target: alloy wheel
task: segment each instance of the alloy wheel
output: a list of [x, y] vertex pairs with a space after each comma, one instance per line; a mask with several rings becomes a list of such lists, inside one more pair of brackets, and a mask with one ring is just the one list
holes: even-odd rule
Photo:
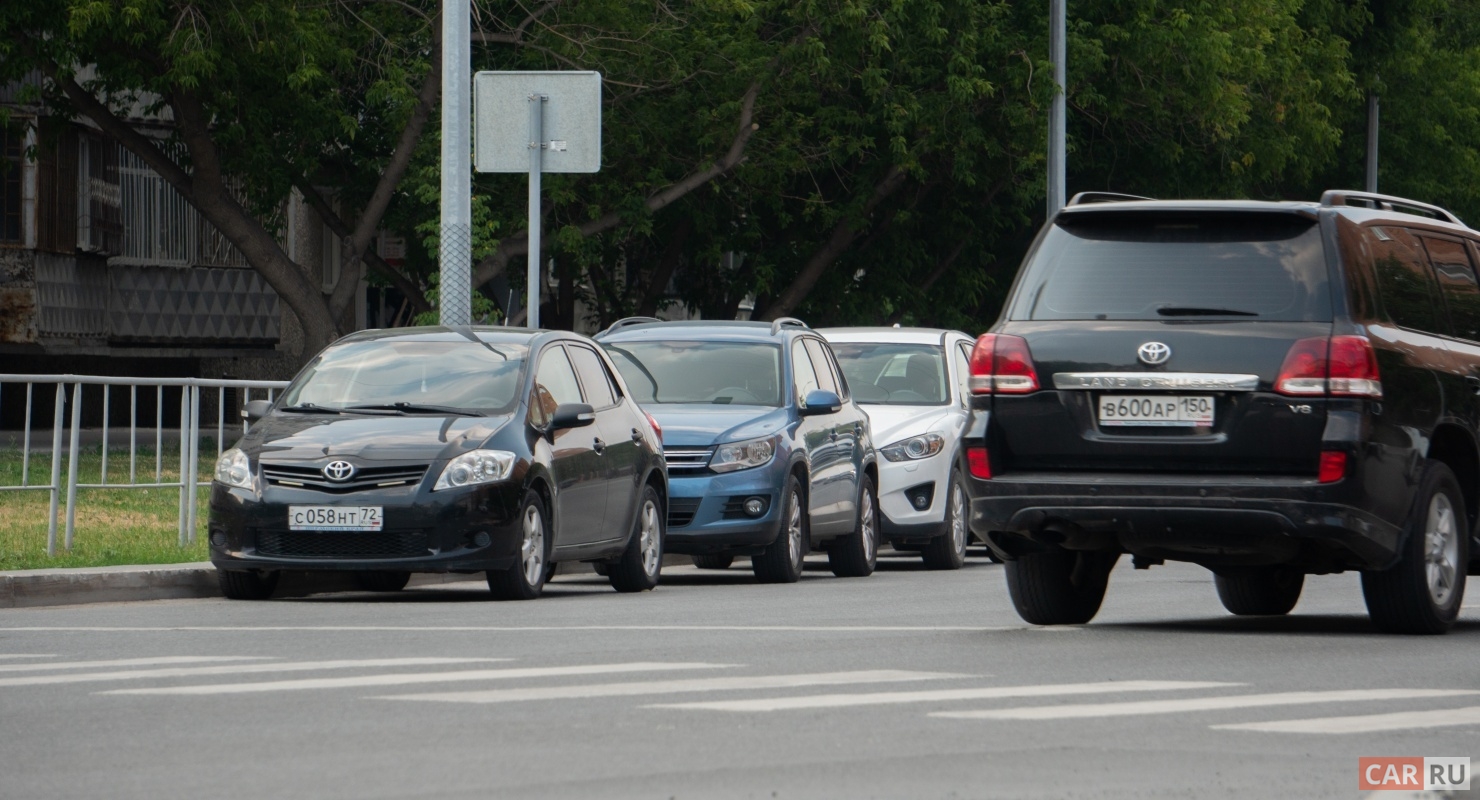
[[1425, 561], [1428, 590], [1435, 605], [1445, 606], [1453, 593], [1458, 566], [1459, 536], [1458, 527], [1452, 503], [1444, 493], [1435, 493], [1429, 506], [1425, 536]]
[[646, 574], [653, 575], [657, 573], [660, 559], [659, 530], [659, 522], [656, 504], [649, 500], [644, 503], [641, 513], [639, 546], [642, 554], [642, 565]]
[[952, 484], [950, 512], [951, 516], [951, 525], [949, 533], [952, 539], [951, 543], [955, 552], [964, 554], [966, 547], [966, 513], [964, 491], [959, 484]]
[[787, 525], [788, 551], [793, 564], [800, 564], [803, 558], [802, 549], [802, 521], [801, 498], [798, 493], [792, 492], [790, 499], [790, 512]]
[[863, 495], [863, 505], [860, 510], [859, 529], [864, 557], [867, 561], [872, 562], [876, 555], [877, 545], [875, 530], [874, 502], [871, 492], [865, 491]]
[[544, 548], [544, 535], [542, 515], [536, 505], [528, 505], [523, 518], [521, 552], [523, 571], [526, 583], [531, 586], [537, 586], [542, 578], [545, 565]]

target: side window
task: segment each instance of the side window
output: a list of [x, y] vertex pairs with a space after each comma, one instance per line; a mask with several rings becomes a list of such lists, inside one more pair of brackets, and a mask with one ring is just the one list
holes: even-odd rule
[[823, 344], [817, 340], [808, 338], [802, 340], [811, 359], [820, 389], [833, 392], [841, 397], [843, 394], [840, 383]]
[[956, 375], [957, 390], [960, 398], [968, 398], [972, 395], [969, 388], [970, 366], [970, 356], [972, 345], [966, 342], [961, 342], [953, 351], [953, 358]]
[[617, 398], [606, 369], [595, 352], [585, 346], [568, 346], [568, 351], [585, 390], [588, 401], [596, 409], [608, 408], [616, 404]]
[[792, 360], [793, 381], [795, 389], [796, 398], [799, 404], [803, 402], [808, 393], [819, 388], [818, 379], [801, 339], [793, 341], [791, 354]]
[[536, 400], [544, 420], [548, 420], [559, 404], [583, 402], [576, 376], [563, 347], [553, 346], [546, 349], [540, 359], [536, 374], [534, 390]]
[[1465, 244], [1459, 241], [1425, 236], [1423, 240], [1440, 286], [1449, 315], [1453, 336], [1473, 341], [1480, 341], [1480, 288]]
[[1383, 305], [1392, 321], [1401, 327], [1427, 332], [1438, 332], [1444, 329], [1439, 325], [1435, 305], [1437, 291], [1436, 282], [1414, 237], [1404, 229], [1388, 227], [1374, 227], [1367, 229], [1375, 240], [1372, 244], [1374, 270]]

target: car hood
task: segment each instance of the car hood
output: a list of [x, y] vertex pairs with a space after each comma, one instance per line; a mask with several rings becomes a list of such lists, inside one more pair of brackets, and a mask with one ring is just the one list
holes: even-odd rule
[[705, 403], [701, 404], [653, 404], [643, 407], [662, 425], [664, 446], [685, 447], [702, 447], [714, 444], [766, 436], [779, 432], [787, 425], [790, 417], [787, 409], [757, 406], [745, 406]]
[[871, 434], [876, 446], [882, 447], [913, 436], [933, 431], [950, 433], [952, 427], [948, 418], [954, 415], [963, 415], [962, 410], [952, 406], [911, 406], [872, 404], [864, 404], [860, 406], [869, 417]]
[[479, 446], [511, 420], [511, 416], [473, 417], [430, 415], [386, 416], [293, 414], [275, 413], [264, 418], [255, 425], [242, 444], [251, 454], [271, 460], [316, 460], [331, 456], [348, 456], [368, 461], [430, 461]]

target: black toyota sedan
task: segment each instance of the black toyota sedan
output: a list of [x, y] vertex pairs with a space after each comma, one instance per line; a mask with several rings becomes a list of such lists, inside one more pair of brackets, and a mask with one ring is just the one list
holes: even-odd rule
[[210, 504], [209, 543], [223, 594], [238, 600], [270, 597], [282, 569], [348, 571], [365, 590], [392, 591], [404, 588], [412, 572], [487, 573], [488, 586], [499, 600], [537, 598], [556, 561], [596, 561], [618, 591], [644, 591], [657, 585], [662, 561], [667, 485], [659, 428], [633, 401], [602, 349], [576, 334], [504, 328], [428, 327], [355, 333], [334, 343], [310, 362], [272, 404], [255, 400], [243, 413], [255, 422], [245, 437], [217, 461]]

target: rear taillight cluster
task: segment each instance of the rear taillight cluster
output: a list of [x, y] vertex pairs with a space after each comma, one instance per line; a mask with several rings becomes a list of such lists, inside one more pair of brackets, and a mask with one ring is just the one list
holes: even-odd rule
[[1024, 394], [1036, 391], [1040, 386], [1027, 341], [1021, 337], [1007, 334], [983, 334], [978, 339], [971, 355], [969, 384], [972, 394]]
[[1383, 396], [1375, 351], [1370, 341], [1364, 336], [1340, 335], [1297, 340], [1288, 352], [1274, 387], [1277, 392], [1285, 395], [1313, 397], [1357, 397], [1379, 399]]

